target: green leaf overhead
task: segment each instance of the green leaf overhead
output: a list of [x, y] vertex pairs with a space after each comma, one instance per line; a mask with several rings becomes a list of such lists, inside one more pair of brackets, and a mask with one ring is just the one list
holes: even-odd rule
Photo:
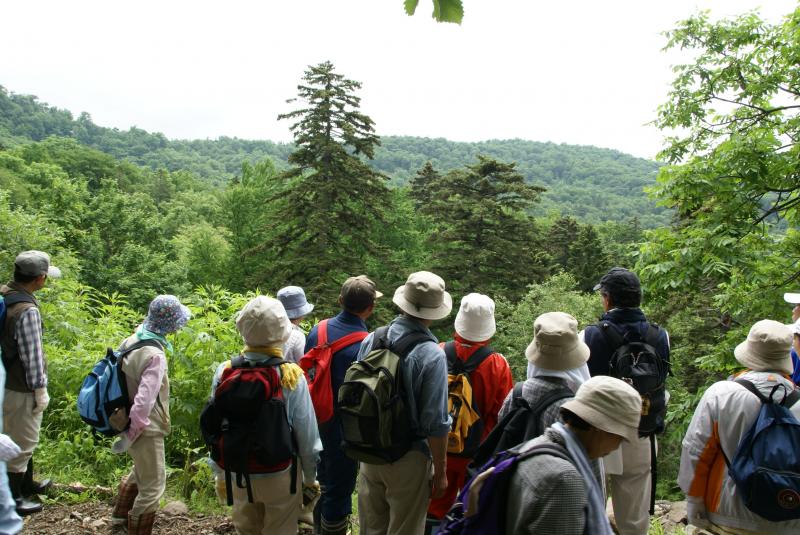
[[[461, 0], [433, 0], [433, 18], [439, 22], [445, 22], [461, 24], [463, 17], [463, 4]], [[414, 15], [418, 4], [418, 0], [404, 0], [404, 9], [408, 15]]]

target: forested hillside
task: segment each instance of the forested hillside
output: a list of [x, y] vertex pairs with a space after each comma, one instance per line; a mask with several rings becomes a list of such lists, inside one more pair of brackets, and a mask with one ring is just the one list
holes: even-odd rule
[[[607, 149], [520, 140], [493, 140], [476, 143], [464, 143], [429, 138], [383, 136], [369, 165], [387, 175], [392, 185], [404, 185], [428, 160], [439, 170], [447, 171], [473, 163], [479, 154], [503, 161], [514, 162], [528, 183], [542, 185], [548, 188], [534, 212], [537, 216], [557, 213], [573, 216], [588, 222], [622, 221], [636, 216], [643, 227], [652, 228], [669, 222], [668, 212], [647, 198], [643, 188], [654, 183], [658, 167], [656, 163]], [[287, 144], [223, 137], [213, 140], [170, 140], [160, 133], [150, 133], [135, 127], [124, 131], [95, 125], [88, 113], [81, 113], [76, 120], [69, 111], [39, 102], [35, 96], [16, 94], [0, 86], [0, 145], [9, 146], [30, 141], [40, 141], [49, 136], [73, 137], [81, 143], [111, 155], [154, 170], [160, 169], [189, 171], [216, 184], [221, 184], [241, 174], [242, 161], [254, 163], [270, 157], [282, 170], [294, 146]]]

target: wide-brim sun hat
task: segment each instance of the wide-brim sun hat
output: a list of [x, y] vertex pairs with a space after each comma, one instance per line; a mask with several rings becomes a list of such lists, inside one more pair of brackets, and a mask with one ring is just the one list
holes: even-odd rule
[[640, 394], [632, 387], [623, 381], [609, 376], [596, 376], [583, 383], [579, 388], [574, 398], [563, 404], [563, 408], [570, 411], [592, 426], [603, 431], [622, 437], [625, 441], [632, 442], [637, 441], [639, 436], [638, 429], [642, 407], [642, 400]]
[[495, 308], [495, 304], [493, 300], [486, 295], [475, 293], [470, 293], [463, 297], [461, 301], [460, 308], [455, 318], [454, 327], [456, 333], [462, 338], [469, 341], [478, 342], [484, 341], [489, 339], [496, 333], [496, 326], [494, 314]]
[[179, 330], [184, 327], [191, 317], [191, 312], [175, 295], [160, 295], [152, 300], [148, 308], [148, 313], [143, 323], [144, 328], [156, 334], [165, 335]]
[[757, 322], [752, 326], [745, 341], [736, 346], [734, 353], [736, 360], [744, 366], [754, 371], [769, 371], [792, 374], [794, 370], [790, 352], [793, 336], [792, 329], [785, 324], [772, 320], [765, 319]]
[[449, 293], [445, 291], [445, 284], [442, 278], [432, 272], [422, 271], [411, 274], [404, 285], [397, 288], [393, 297], [393, 302], [404, 312], [415, 317], [428, 320], [437, 320], [447, 317], [452, 309], [452, 299]]
[[583, 365], [588, 361], [590, 354], [590, 348], [578, 337], [577, 320], [569, 314], [562, 312], [549, 312], [538, 316], [534, 322], [534, 337], [525, 352], [526, 359], [537, 367], [554, 371], [565, 371], [574, 369]]
[[800, 293], [784, 293], [783, 297], [784, 299], [787, 303], [795, 305], [800, 304]]
[[282, 303], [287, 313], [288, 319], [296, 319], [301, 318], [309, 314], [314, 309], [314, 305], [307, 301], [303, 288], [296, 286], [287, 286], [279, 290], [276, 295], [277, 299]]
[[282, 303], [276, 299], [264, 296], [258, 296], [247, 303], [238, 314], [236, 320], [236, 325], [246, 345], [250, 347], [282, 347], [291, 334], [292, 326]]

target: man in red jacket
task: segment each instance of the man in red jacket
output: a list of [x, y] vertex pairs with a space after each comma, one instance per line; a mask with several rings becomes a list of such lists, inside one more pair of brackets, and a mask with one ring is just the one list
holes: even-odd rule
[[[489, 347], [489, 343], [496, 330], [493, 300], [486, 295], [471, 293], [462, 298], [460, 309], [455, 320], [455, 339], [442, 345], [448, 358], [448, 373], [450, 377], [457, 375], [459, 370], [467, 376], [472, 390], [473, 407], [479, 415], [482, 426], [480, 441], [484, 439], [497, 423], [497, 415], [508, 393], [513, 387], [513, 380], [509, 365], [504, 356]], [[471, 462], [474, 452], [469, 445], [459, 453], [452, 452], [453, 447], [448, 448], [446, 475], [449, 485], [441, 498], [431, 500], [428, 511], [431, 524], [437, 523], [447, 512], [454, 502], [459, 489], [465, 484], [467, 466]]]

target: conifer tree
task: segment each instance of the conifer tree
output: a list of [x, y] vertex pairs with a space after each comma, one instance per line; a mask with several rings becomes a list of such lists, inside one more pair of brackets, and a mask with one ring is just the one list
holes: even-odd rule
[[410, 181], [410, 194], [414, 202], [416, 208], [425, 211], [431, 205], [431, 186], [441, 179], [441, 174], [435, 169], [429, 160], [416, 174]]
[[513, 163], [509, 165], [480, 155], [478, 163], [462, 169], [451, 171], [430, 185], [431, 213], [437, 228], [431, 238], [434, 268], [442, 276], [457, 295], [475, 291], [489, 294], [494, 297], [502, 296], [513, 300], [522, 296], [527, 285], [545, 279], [547, 265], [533, 218], [527, 213], [545, 188], [527, 184]]
[[274, 214], [271, 220], [276, 231], [271, 242], [263, 245], [272, 249], [277, 260], [274, 272], [264, 274], [270, 285], [294, 284], [303, 285], [316, 299], [329, 298], [335, 303], [335, 294], [323, 296], [321, 292], [333, 293], [348, 275], [356, 275], [363, 271], [368, 257], [382, 254], [376, 236], [389, 203], [389, 196], [385, 176], [373, 170], [361, 157], [371, 158], [380, 142], [371, 119], [359, 111], [360, 99], [355, 93], [362, 85], [335, 72], [330, 61], [308, 68], [298, 89], [298, 97], [288, 102], [301, 102], [301, 107], [277, 118], [293, 121], [290, 127], [297, 148], [288, 158], [293, 167], [284, 174], [284, 186], [264, 209]]

